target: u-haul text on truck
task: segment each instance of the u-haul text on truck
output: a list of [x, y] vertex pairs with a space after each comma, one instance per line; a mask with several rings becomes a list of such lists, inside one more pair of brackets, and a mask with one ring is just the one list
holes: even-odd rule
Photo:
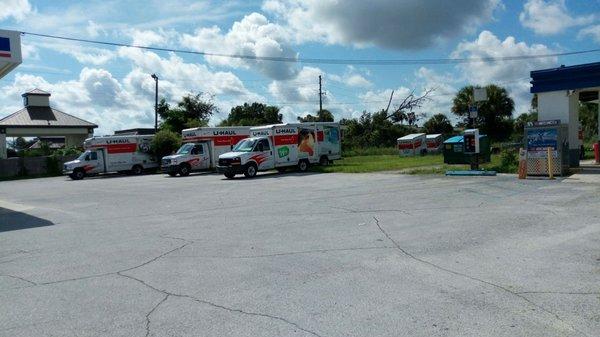
[[77, 159], [64, 163], [63, 172], [75, 180], [83, 179], [87, 175], [93, 175], [103, 173], [115, 172], [141, 174], [147, 169], [158, 168], [158, 163], [150, 152], [150, 149], [153, 136], [138, 136], [134, 135], [130, 136], [109, 136], [88, 138], [83, 143], [85, 151]]
[[291, 123], [250, 128], [250, 137], [240, 141], [231, 152], [220, 155], [217, 168], [218, 172], [222, 173], [228, 178], [232, 178], [237, 174], [243, 174], [247, 177], [254, 177], [258, 171], [275, 169], [282, 171], [295, 166], [301, 171], [306, 171], [311, 164], [318, 164], [326, 165], [333, 161], [341, 158], [341, 147], [340, 128], [338, 123]]
[[250, 134], [250, 127], [242, 126], [238, 127], [202, 127], [190, 129], [186, 129], [182, 131], [183, 144], [177, 152], [173, 155], [163, 157], [161, 161], [161, 167], [162, 171], [167, 173], [171, 176], [181, 175], [186, 176], [195, 171], [215, 169], [219, 155], [229, 152], [241, 140], [247, 138]]

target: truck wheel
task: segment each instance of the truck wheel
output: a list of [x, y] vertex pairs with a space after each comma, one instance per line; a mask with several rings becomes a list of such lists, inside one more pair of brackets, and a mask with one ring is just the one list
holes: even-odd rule
[[320, 161], [319, 159], [319, 163], [321, 166], [325, 166], [329, 165], [329, 160], [327, 156], [321, 156]]
[[191, 169], [189, 165], [184, 163], [179, 166], [179, 172], [180, 176], [188, 176], [190, 173]]
[[235, 176], [235, 174], [228, 172], [229, 173], [224, 173], [224, 176], [229, 179], [233, 179]]
[[245, 177], [250, 178], [252, 178], [256, 176], [257, 172], [257, 168], [255, 164], [248, 164], [246, 168], [244, 173]]
[[76, 169], [69, 175], [71, 179], [76, 180], [82, 180], [85, 176], [85, 172], [83, 169], [79, 168], [80, 169]]
[[143, 172], [143, 167], [140, 165], [134, 165], [132, 168], [131, 173], [134, 175], [141, 175]]
[[178, 174], [175, 172], [168, 172], [168, 175], [172, 177], [174, 177]]
[[306, 172], [308, 169], [309, 165], [308, 161], [305, 160], [301, 160], [298, 164], [298, 168], [300, 172]]

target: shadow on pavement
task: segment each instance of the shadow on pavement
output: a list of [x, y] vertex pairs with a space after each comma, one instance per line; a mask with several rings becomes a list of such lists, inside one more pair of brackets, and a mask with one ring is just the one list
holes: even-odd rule
[[27, 214], [0, 207], [0, 233], [5, 232], [32, 228], [48, 226], [54, 225], [54, 223], [50, 221]]

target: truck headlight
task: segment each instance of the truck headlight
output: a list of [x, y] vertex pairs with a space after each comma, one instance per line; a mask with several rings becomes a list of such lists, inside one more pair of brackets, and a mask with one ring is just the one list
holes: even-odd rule
[[240, 157], [236, 157], [232, 159], [231, 164], [234, 165], [240, 165], [241, 163], [241, 159]]

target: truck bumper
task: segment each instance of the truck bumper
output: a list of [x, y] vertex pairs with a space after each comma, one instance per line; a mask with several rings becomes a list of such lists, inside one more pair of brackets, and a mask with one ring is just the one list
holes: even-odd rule
[[216, 168], [218, 173], [225, 174], [225, 173], [236, 174], [240, 174], [244, 173], [244, 166], [242, 165], [233, 165], [231, 166], [217, 166]]
[[169, 173], [177, 173], [178, 171], [178, 166], [176, 165], [171, 165], [167, 166], [161, 166], [161, 172], [164, 173], [168, 174]]

